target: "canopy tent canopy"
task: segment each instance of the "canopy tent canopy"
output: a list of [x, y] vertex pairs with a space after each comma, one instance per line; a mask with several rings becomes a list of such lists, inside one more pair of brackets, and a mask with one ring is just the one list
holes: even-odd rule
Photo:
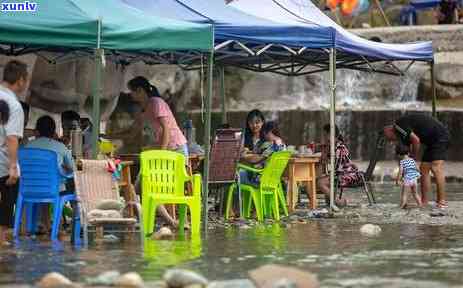
[[[326, 15], [310, 1], [306, 0], [261, 0], [255, 1], [235, 0], [230, 5], [247, 13], [260, 16], [280, 23], [291, 24], [309, 25], [315, 23], [325, 27], [330, 27], [336, 30], [334, 47], [337, 52], [337, 67], [354, 69], [395, 74], [399, 74], [404, 73], [395, 66], [391, 65], [390, 61], [425, 61], [429, 62], [433, 60], [433, 54], [432, 41], [404, 44], [393, 44], [371, 41], [360, 37], [346, 30]], [[389, 65], [382, 65], [374, 67], [373, 62], [387, 61]]]
[[[395, 60], [432, 61], [433, 55], [431, 43], [427, 42], [407, 44], [385, 44], [366, 40], [345, 30], [333, 21], [308, 0], [264, 0], [254, 1], [236, 0], [227, 5], [224, 0], [210, 0], [206, 2], [199, 0], [122, 0], [126, 3], [150, 14], [199, 23], [210, 23], [214, 25], [216, 63], [223, 66], [230, 65], [255, 71], [266, 71], [289, 75], [300, 75], [329, 70], [329, 48], [336, 48], [338, 55], [338, 68], [345, 68], [399, 74], [403, 72], [393, 65], [381, 65], [379, 69], [372, 66], [374, 62]], [[199, 63], [192, 56], [184, 63], [184, 68], [194, 68]]]
[[[6, 3], [8, 10], [3, 9], [0, 15], [0, 53], [9, 56], [17, 56], [30, 53], [34, 53], [46, 58], [51, 62], [63, 61], [70, 58], [94, 56], [95, 64], [95, 73], [92, 112], [92, 116], [94, 128], [92, 138], [93, 154], [96, 158], [100, 119], [101, 81], [104, 57], [117, 62], [128, 62], [123, 53], [129, 53], [133, 56], [129, 60], [138, 60], [158, 53], [170, 56], [173, 62], [184, 55], [186, 51], [200, 55], [213, 52], [213, 25], [188, 22], [161, 17], [154, 18], [118, 0], [59, 0], [37, 0], [35, 9], [28, 11], [22, 7], [23, 11], [13, 11], [20, 3], [23, 7], [26, 2], [14, 0]], [[45, 51], [52, 52], [53, 58], [49, 58], [50, 52], [45, 56], [40, 54]]]
[[[315, 23], [305, 25], [285, 24], [247, 14], [247, 13], [226, 5], [224, 0], [212, 0], [208, 1], [188, 0], [122, 0], [126, 3], [139, 9], [156, 16], [161, 15], [179, 20], [189, 21], [197, 23], [210, 23], [214, 25], [215, 55], [215, 62], [223, 66], [230, 65], [257, 71], [267, 71], [282, 72], [278, 64], [292, 62], [288, 58], [305, 57], [306, 62], [316, 61], [319, 49], [330, 49], [334, 43], [334, 29], [321, 26]], [[198, 64], [197, 59], [191, 58], [189, 63], [185, 62], [185, 68], [194, 68]]]
[[89, 0], [38, 0], [35, 12], [23, 12], [3, 11], [0, 15], [0, 54], [17, 55], [41, 51], [63, 52], [76, 51], [93, 53], [93, 49], [100, 48], [110, 51], [131, 51], [143, 55], [152, 51], [175, 51], [194, 50], [207, 52], [212, 50], [213, 40], [212, 26], [181, 21], [160, 17], [153, 18], [136, 9], [125, 4], [120, 1], [102, 0], [97, 1]]

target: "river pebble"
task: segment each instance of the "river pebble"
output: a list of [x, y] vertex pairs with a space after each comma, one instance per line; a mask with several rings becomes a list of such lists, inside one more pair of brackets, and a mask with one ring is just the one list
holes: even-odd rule
[[181, 288], [189, 285], [198, 284], [205, 286], [208, 284], [208, 280], [201, 275], [195, 272], [187, 270], [179, 269], [170, 269], [164, 274], [163, 278], [167, 284], [169, 288]]
[[255, 288], [255, 286], [250, 280], [246, 279], [239, 279], [235, 280], [219, 281], [214, 281], [210, 283], [207, 287], [208, 288]]
[[364, 224], [360, 229], [360, 233], [366, 236], [378, 236], [381, 232], [382, 230], [380, 226], [372, 224]]
[[59, 273], [55, 272], [51, 272], [42, 277], [40, 281], [36, 284], [37, 287], [42, 288], [49, 288], [68, 287], [72, 287], [73, 285], [72, 281], [70, 280], [66, 277]]
[[122, 275], [114, 281], [114, 286], [119, 287], [135, 288], [139, 288], [144, 287], [144, 283], [143, 280], [139, 274], [134, 272], [130, 272]]

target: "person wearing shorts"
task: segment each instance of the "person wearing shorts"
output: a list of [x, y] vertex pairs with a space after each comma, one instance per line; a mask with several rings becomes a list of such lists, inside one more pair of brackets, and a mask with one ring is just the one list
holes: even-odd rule
[[16, 201], [18, 190], [17, 182], [19, 177], [19, 172], [17, 162], [17, 153], [19, 145], [19, 140], [23, 137], [24, 123], [24, 113], [17, 96], [22, 93], [27, 89], [29, 80], [29, 75], [26, 64], [16, 60], [11, 60], [5, 66], [3, 74], [3, 81], [0, 85], [0, 100], [6, 102], [9, 116], [7, 120], [0, 126], [0, 246], [10, 243], [6, 241], [14, 222], [14, 208]]
[[410, 147], [410, 157], [417, 160], [420, 152], [421, 144], [425, 145], [420, 166], [421, 201], [423, 205], [428, 205], [428, 193], [431, 188], [431, 179], [430, 172], [432, 172], [436, 180], [437, 192], [436, 202], [438, 208], [447, 208], [445, 189], [445, 184], [444, 163], [447, 158], [447, 153], [449, 145], [449, 133], [447, 128], [438, 120], [430, 116], [422, 114], [408, 114], [401, 117], [393, 124], [384, 128], [384, 134], [387, 139], [391, 141], [398, 141], [403, 145]]
[[400, 181], [402, 187], [401, 191], [401, 195], [400, 208], [405, 209], [407, 206], [408, 194], [411, 193], [419, 207], [422, 205], [421, 200], [417, 193], [417, 181], [420, 177], [420, 173], [417, 168], [415, 160], [409, 157], [409, 147], [402, 145], [397, 145], [396, 152], [400, 160], [399, 163], [399, 174], [396, 180], [397, 185]]

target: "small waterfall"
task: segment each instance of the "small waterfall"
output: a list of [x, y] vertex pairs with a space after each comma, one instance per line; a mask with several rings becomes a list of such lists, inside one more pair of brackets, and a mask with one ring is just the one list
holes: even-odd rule
[[[421, 79], [428, 70], [419, 64], [415, 64], [404, 76], [385, 75], [351, 70], [337, 70], [337, 78], [336, 105], [338, 110], [344, 110], [413, 109], [421, 109], [426, 108], [426, 104], [417, 101], [418, 85]], [[330, 100], [330, 80], [328, 72], [296, 77], [288, 77], [265, 73], [259, 74], [245, 72], [250, 76], [243, 84], [243, 88], [240, 95], [230, 105], [231, 110], [247, 111], [250, 106], [264, 110], [275, 111], [296, 109], [309, 110], [325, 110], [329, 108]]]

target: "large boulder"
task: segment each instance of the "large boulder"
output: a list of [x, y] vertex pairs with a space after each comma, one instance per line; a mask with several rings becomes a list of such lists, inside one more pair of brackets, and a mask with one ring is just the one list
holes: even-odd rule
[[436, 80], [439, 84], [447, 86], [458, 87], [463, 89], [463, 64], [442, 63], [440, 64], [436, 64], [435, 67]]
[[[436, 83], [435, 81], [436, 93], [437, 99], [450, 99], [463, 98], [463, 64], [445, 63], [440, 64], [435, 64], [435, 71]], [[429, 73], [426, 73], [420, 80], [418, 87], [418, 100], [424, 101], [428, 101], [432, 100], [432, 85]]]

